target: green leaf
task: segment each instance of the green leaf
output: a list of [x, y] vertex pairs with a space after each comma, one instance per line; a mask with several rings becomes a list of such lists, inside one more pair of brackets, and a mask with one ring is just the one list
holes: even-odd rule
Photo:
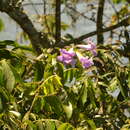
[[14, 57], [11, 52], [5, 49], [0, 49], [0, 58], [6, 59], [10, 59]]
[[0, 41], [0, 44], [7, 45], [16, 45], [16, 42], [11, 40], [3, 40], [5, 41]]
[[92, 130], [96, 130], [96, 126], [93, 120], [87, 120], [88, 123]]
[[8, 109], [8, 107], [7, 102], [8, 104], [10, 100], [10, 96], [9, 93], [4, 87], [0, 87], [0, 99], [1, 99], [0, 103], [1, 101], [0, 105], [1, 109], [0, 112], [4, 111]]
[[43, 122], [40, 120], [39, 119], [36, 123], [37, 127], [38, 130], [44, 130], [45, 129], [44, 126]]
[[38, 81], [42, 80], [44, 71], [44, 66], [42, 62], [43, 61], [36, 61], [36, 63], [34, 63], [34, 68], [35, 66], [34, 71], [34, 81]]
[[61, 22], [61, 29], [65, 31], [67, 28], [68, 30], [69, 25], [63, 22]]
[[0, 114], [3, 109], [3, 105], [1, 97], [0, 98]]
[[3, 40], [5, 41], [0, 41], [0, 48], [4, 48], [8, 45], [9, 46], [16, 46], [17, 43], [15, 41], [9, 40]]
[[15, 81], [19, 83], [21, 83], [21, 85], [23, 85], [23, 81], [20, 75], [17, 71], [17, 69], [10, 65], [10, 67], [12, 71], [15, 78]]
[[56, 75], [53, 75], [49, 77], [41, 84], [40, 88], [41, 87], [42, 88], [45, 95], [52, 94], [56, 92], [58, 91], [56, 90], [59, 90], [62, 85], [61, 80], [60, 82], [60, 77]]
[[130, 70], [128, 73], [128, 86], [130, 89]]
[[73, 126], [68, 123], [64, 123], [60, 125], [57, 130], [74, 130]]
[[113, 3], [118, 4], [122, 2], [125, 2], [127, 0], [113, 0]]
[[63, 70], [64, 72], [64, 68], [63, 64], [58, 62], [56, 65], [56, 73], [58, 76], [63, 78], [63, 72], [64, 74]]
[[117, 77], [114, 77], [110, 82], [110, 84], [108, 88], [108, 89], [110, 92], [114, 92], [118, 87], [118, 81]]
[[[46, 107], [47, 104], [46, 103], [44, 98], [40, 97], [41, 98], [37, 98], [37, 100], [36, 100], [34, 105], [33, 110], [37, 113], [43, 110], [43, 107]], [[45, 109], [46, 108], [44, 108], [44, 109]]]
[[125, 99], [126, 98], [127, 92], [126, 91], [121, 84], [118, 78], [117, 80], [118, 84], [122, 95]]
[[0, 30], [1, 32], [4, 28], [4, 24], [1, 18], [0, 21]]
[[13, 73], [9, 65], [6, 61], [7, 60], [2, 60], [0, 63], [2, 67], [3, 75], [4, 75], [5, 85], [6, 89], [10, 92], [13, 90], [15, 83], [15, 78]]
[[0, 97], [1, 95], [3, 100], [4, 98], [4, 101], [9, 101], [9, 97], [10, 98], [8, 94], [8, 92], [5, 88], [1, 87], [0, 88]]
[[2, 66], [0, 66], [0, 87], [4, 86], [4, 74], [3, 76]]
[[69, 101], [68, 105], [63, 105], [63, 108], [65, 112], [68, 119], [70, 119], [72, 115], [73, 111], [72, 105]]
[[32, 52], [34, 51], [32, 47], [31, 46], [23, 45], [19, 45], [17, 42], [14, 49], [19, 49]]
[[15, 111], [9, 111], [9, 112], [19, 118], [20, 118], [21, 114], [19, 112]]
[[37, 126], [30, 120], [27, 120], [23, 123], [27, 123], [27, 130], [37, 130]]
[[64, 85], [69, 87], [73, 85], [78, 77], [79, 77], [79, 72], [77, 68], [71, 68], [64, 71], [63, 79]]
[[47, 79], [48, 77], [53, 75], [53, 73], [54, 67], [52, 65], [48, 64], [47, 64], [44, 71], [44, 79]]
[[46, 125], [45, 130], [56, 130], [56, 128], [55, 123], [51, 121], [47, 121], [45, 127]]
[[57, 96], [47, 96], [44, 98], [46, 101], [51, 107], [54, 113], [56, 113], [59, 117], [61, 115], [63, 110], [62, 107], [61, 103]]
[[83, 103], [81, 104], [84, 105], [87, 100], [87, 92], [88, 94], [87, 86], [83, 85], [81, 89], [80, 94], [79, 100]]
[[90, 98], [91, 103], [95, 109], [96, 107], [96, 101], [95, 96], [94, 85], [93, 81], [89, 78], [87, 80], [86, 78], [85, 85], [87, 88], [88, 94], [89, 100]]

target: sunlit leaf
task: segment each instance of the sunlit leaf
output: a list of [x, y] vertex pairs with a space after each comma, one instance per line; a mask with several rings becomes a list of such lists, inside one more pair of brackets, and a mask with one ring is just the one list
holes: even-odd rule
[[87, 92], [88, 94], [87, 86], [83, 85], [85, 86], [82, 86], [80, 93], [79, 101], [80, 100], [82, 104], [83, 106], [87, 100], [87, 94], [88, 96]]
[[19, 112], [15, 111], [8, 111], [13, 114], [17, 117], [20, 118], [21, 114]]
[[53, 73], [54, 67], [52, 65], [48, 64], [47, 64], [44, 71], [44, 79], [46, 79], [50, 76], [54, 74]]
[[64, 71], [64, 76], [63, 74], [64, 78], [63, 76], [63, 81], [65, 85], [66, 86], [70, 87], [71, 86], [74, 84], [79, 75], [79, 73], [78, 69], [74, 68], [69, 68], [71, 69], [68, 69]]
[[96, 126], [93, 120], [87, 120], [87, 121], [90, 126], [92, 130], [96, 130]]
[[4, 28], [4, 24], [2, 19], [0, 19], [0, 30], [1, 32]]
[[72, 105], [69, 101], [69, 103], [65, 105], [63, 105], [64, 112], [65, 111], [67, 118], [70, 119], [72, 115], [73, 111]]
[[118, 85], [118, 81], [117, 77], [114, 77], [110, 82], [110, 84], [108, 88], [109, 91], [114, 92], [119, 86]]
[[57, 130], [74, 130], [74, 128], [72, 127], [73, 126], [68, 123], [64, 123], [60, 125]]
[[41, 84], [40, 88], [41, 87], [45, 95], [52, 94], [58, 91], [62, 85], [61, 80], [60, 82], [60, 77], [56, 75], [53, 75], [49, 77]]
[[51, 121], [47, 121], [45, 124], [45, 130], [55, 130], [56, 128], [55, 123]]

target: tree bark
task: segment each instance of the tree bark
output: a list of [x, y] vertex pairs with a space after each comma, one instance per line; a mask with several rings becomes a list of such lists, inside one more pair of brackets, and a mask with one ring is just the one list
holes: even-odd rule
[[99, 32], [102, 32], [103, 26], [103, 20], [104, 8], [105, 0], [99, 0], [98, 8], [97, 17], [97, 24], [96, 22], [97, 30], [97, 44], [103, 44], [104, 38], [102, 33]]
[[3, 12], [7, 13], [17, 24], [18, 22], [18, 24], [28, 36], [34, 49], [37, 53], [37, 54], [41, 54], [42, 53], [41, 48], [49, 48], [50, 44], [48, 39], [47, 39], [46, 35], [41, 33], [37, 31], [30, 19], [28, 17], [23, 11], [23, 10], [18, 7], [16, 7], [9, 5], [8, 0], [7, 3], [4, 3], [0, 2], [0, 11]]
[[60, 43], [61, 39], [61, 0], [56, 0], [56, 8], [55, 21], [56, 29], [55, 36], [56, 44]]

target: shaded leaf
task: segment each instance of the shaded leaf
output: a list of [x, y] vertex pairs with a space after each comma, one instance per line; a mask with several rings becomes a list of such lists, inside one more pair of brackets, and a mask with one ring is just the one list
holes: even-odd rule
[[3, 71], [2, 69], [3, 73], [5, 82], [5, 86], [10, 93], [13, 89], [15, 84], [15, 78], [13, 73], [9, 65], [6, 61], [7, 60], [2, 60], [0, 63], [2, 67]]
[[73, 85], [78, 77], [79, 77], [79, 72], [77, 68], [71, 68], [64, 71], [63, 79], [64, 85], [69, 87]]
[[80, 92], [80, 96], [79, 99], [82, 103], [83, 106], [87, 100], [87, 95], [88, 91], [86, 86], [84, 85], [83, 85]]
[[44, 98], [46, 101], [51, 107], [54, 113], [55, 113], [59, 116], [62, 115], [62, 110], [63, 112], [61, 103], [57, 96], [47, 96]]

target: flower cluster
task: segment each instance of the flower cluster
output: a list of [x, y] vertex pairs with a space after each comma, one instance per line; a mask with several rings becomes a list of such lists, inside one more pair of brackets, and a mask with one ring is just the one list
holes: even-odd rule
[[66, 65], [69, 64], [73, 66], [74, 67], [76, 63], [76, 59], [74, 58], [76, 55], [76, 54], [73, 50], [73, 48], [72, 48], [68, 51], [64, 49], [60, 49], [61, 55], [57, 57], [58, 60], [62, 62]]
[[[83, 67], [83, 68], [87, 68], [91, 67], [94, 63], [93, 64], [92, 56], [91, 58], [87, 57], [85, 57], [78, 52], [75, 52], [72, 47], [71, 49], [67, 51], [66, 49], [60, 49], [60, 51], [61, 55], [57, 57], [57, 60], [61, 62], [66, 65], [72, 65], [70, 66], [74, 67], [77, 61], [76, 57], [77, 58], [78, 58], [81, 63]], [[89, 44], [83, 45], [77, 45], [78, 48], [84, 49], [88, 51], [93, 52], [91, 53], [95, 56], [97, 56], [96, 46], [91, 40], [87, 39], [87, 43]]]

